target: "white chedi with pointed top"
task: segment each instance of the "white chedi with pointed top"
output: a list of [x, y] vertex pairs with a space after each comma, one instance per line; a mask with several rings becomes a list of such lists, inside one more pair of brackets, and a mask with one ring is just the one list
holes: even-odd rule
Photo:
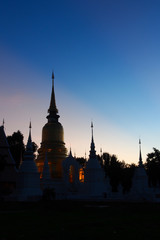
[[139, 140], [139, 158], [138, 167], [135, 168], [134, 176], [133, 177], [132, 182], [132, 186], [130, 192], [130, 199], [133, 201], [152, 201], [153, 195], [153, 194], [151, 190], [148, 185], [148, 177], [145, 169], [143, 163], [141, 149], [141, 140]]
[[21, 164], [19, 170], [17, 180], [17, 185], [16, 190], [17, 200], [20, 201], [32, 201], [40, 199], [42, 195], [42, 192], [40, 186], [40, 175], [38, 172], [36, 165], [34, 161], [34, 157], [32, 144], [31, 135], [31, 124], [30, 122], [29, 131], [29, 135], [25, 153], [24, 155], [24, 159]]
[[93, 123], [91, 123], [91, 132], [92, 136], [91, 139], [90, 152], [89, 159], [86, 164], [86, 167], [84, 177], [84, 182], [86, 186], [86, 192], [90, 195], [88, 196], [97, 197], [103, 197], [103, 196], [105, 192], [105, 175], [103, 170], [97, 158], [95, 149], [95, 145], [93, 135]]

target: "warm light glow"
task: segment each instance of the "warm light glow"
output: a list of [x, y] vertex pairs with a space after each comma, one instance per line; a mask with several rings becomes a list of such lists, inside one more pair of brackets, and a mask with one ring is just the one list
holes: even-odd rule
[[42, 175], [44, 163], [36, 163], [37, 168], [39, 173], [40, 173], [40, 178], [42, 178]]
[[74, 182], [74, 166], [72, 164], [69, 169], [69, 182], [72, 183]]
[[79, 181], [83, 183], [84, 183], [84, 172], [83, 168], [80, 168], [79, 171]]
[[48, 152], [51, 152], [52, 150], [53, 149], [48, 149]]

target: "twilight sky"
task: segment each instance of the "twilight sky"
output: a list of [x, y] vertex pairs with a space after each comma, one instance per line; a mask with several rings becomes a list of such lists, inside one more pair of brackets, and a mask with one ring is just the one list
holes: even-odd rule
[[61, 122], [64, 128], [64, 135], [67, 148], [72, 147], [72, 152], [79, 156], [84, 156], [85, 152], [89, 154], [91, 134], [90, 125], [91, 119], [94, 124], [94, 136], [97, 153], [99, 153], [101, 148], [106, 152], [117, 155], [119, 159], [129, 163], [138, 161], [138, 138], [142, 138], [142, 153], [144, 162], [147, 153], [151, 152], [153, 147], [160, 149], [160, 21], [160, 0], [154, 0], [36, 0], [0, 0], [0, 123], [5, 119], [5, 129], [8, 136], [19, 129], [24, 135], [25, 144], [27, 140], [29, 121], [32, 120], [32, 138], [40, 147], [42, 126], [46, 123], [47, 110], [49, 106], [51, 91], [51, 74], [53, 69], [55, 74], [55, 82], [56, 100]]

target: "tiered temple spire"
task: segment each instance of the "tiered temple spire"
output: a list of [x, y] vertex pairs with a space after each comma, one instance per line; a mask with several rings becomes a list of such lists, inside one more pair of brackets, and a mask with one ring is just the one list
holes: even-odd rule
[[3, 117], [2, 127], [3, 126], [4, 128], [5, 121]]
[[31, 127], [31, 122], [30, 120], [29, 129], [29, 134], [26, 148], [26, 152], [29, 153], [27, 152], [32, 152], [33, 153], [32, 139], [31, 136], [31, 131], [32, 125]]
[[90, 158], [94, 158], [96, 155], [95, 147], [93, 135], [93, 122], [91, 122], [91, 137], [92, 135], [91, 140], [90, 153]]
[[50, 104], [48, 111], [49, 115], [48, 114], [47, 118], [49, 122], [58, 121], [59, 115], [57, 114], [58, 112], [58, 110], [56, 106], [55, 94], [54, 87], [54, 72], [52, 72], [52, 90]]
[[143, 166], [142, 156], [141, 151], [141, 139], [139, 139], [139, 165], [140, 167]]

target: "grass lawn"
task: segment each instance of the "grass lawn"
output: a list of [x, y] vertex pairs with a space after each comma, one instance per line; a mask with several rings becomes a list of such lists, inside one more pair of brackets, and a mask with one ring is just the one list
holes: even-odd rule
[[81, 203], [80, 202], [54, 201], [53, 202], [39, 203], [0, 203], [0, 240], [21, 239], [55, 240], [60, 239], [102, 239], [102, 238], [110, 240], [114, 239], [143, 240], [147, 240], [160, 239], [160, 204], [137, 204], [115, 203], [111, 203], [101, 204], [85, 202]]

